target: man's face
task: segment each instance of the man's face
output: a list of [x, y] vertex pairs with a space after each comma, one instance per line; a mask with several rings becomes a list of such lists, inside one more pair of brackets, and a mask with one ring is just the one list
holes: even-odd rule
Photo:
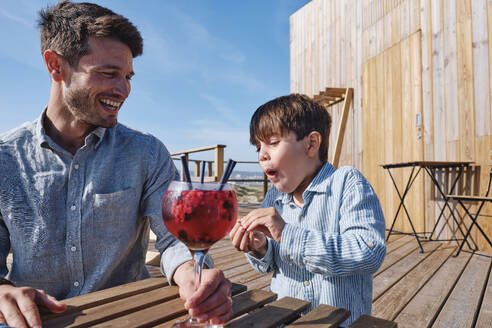
[[118, 112], [130, 92], [130, 79], [134, 75], [132, 65], [132, 54], [130, 48], [122, 42], [106, 38], [89, 38], [90, 54], [81, 57], [76, 68], [71, 68], [70, 74], [65, 81], [63, 89], [63, 99], [69, 113], [79, 122], [91, 126], [112, 127], [116, 125]]

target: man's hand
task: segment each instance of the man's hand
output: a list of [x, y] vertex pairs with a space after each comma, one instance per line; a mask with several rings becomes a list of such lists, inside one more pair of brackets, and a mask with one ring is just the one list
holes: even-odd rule
[[41, 305], [53, 312], [58, 313], [66, 311], [66, 304], [59, 302], [53, 297], [45, 293], [44, 291], [27, 287], [16, 287], [8, 285], [0, 285], [0, 323], [10, 326], [22, 328], [27, 327], [41, 327], [41, 321], [37, 305]]
[[280, 243], [281, 239], [282, 232], [285, 225], [285, 222], [274, 207], [269, 207], [267, 208], [261, 208], [251, 211], [248, 215], [241, 219], [241, 224], [244, 229], [248, 232], [257, 231], [262, 232], [269, 237]]
[[222, 324], [228, 321], [233, 316], [232, 309], [231, 286], [230, 281], [226, 279], [222, 271], [218, 269], [203, 269], [201, 284], [196, 292], [194, 289], [194, 273], [193, 262], [189, 261], [184, 263], [176, 269], [173, 279], [179, 286], [180, 297], [185, 301], [185, 307], [191, 316], [195, 318], [200, 322], [204, 322], [209, 321], [213, 324]]

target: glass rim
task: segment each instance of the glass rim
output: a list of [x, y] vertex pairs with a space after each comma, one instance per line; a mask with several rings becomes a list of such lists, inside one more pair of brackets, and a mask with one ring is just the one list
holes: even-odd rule
[[[191, 190], [216, 190], [222, 185], [222, 190], [226, 191], [230, 190], [234, 190], [234, 189], [230, 183], [226, 182], [227, 183], [213, 182], [205, 182], [201, 183], [200, 181], [192, 181], [191, 184], [192, 188]], [[190, 186], [190, 182], [176, 180], [172, 180], [169, 184], [167, 188], [168, 189], [170, 189], [173, 184], [179, 187], [176, 189], [190, 190], [189, 186]]]

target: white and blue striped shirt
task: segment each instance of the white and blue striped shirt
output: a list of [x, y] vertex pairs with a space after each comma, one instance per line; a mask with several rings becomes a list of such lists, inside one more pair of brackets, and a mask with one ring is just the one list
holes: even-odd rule
[[291, 194], [281, 193], [274, 187], [269, 190], [261, 207], [274, 207], [286, 223], [282, 233], [280, 244], [269, 238], [267, 254], [260, 260], [247, 253], [249, 261], [257, 271], [264, 273], [274, 271], [270, 289], [278, 294], [278, 298], [289, 296], [310, 301], [312, 309], [320, 304], [326, 304], [351, 310], [351, 316], [343, 324], [348, 325], [363, 314], [370, 314], [372, 305], [372, 274], [376, 272], [382, 263], [386, 252], [385, 239], [385, 222], [378, 198], [369, 183], [357, 169], [350, 167], [342, 167], [337, 170], [330, 163], [325, 163], [317, 175], [303, 193], [304, 205], [301, 209], [294, 204]]

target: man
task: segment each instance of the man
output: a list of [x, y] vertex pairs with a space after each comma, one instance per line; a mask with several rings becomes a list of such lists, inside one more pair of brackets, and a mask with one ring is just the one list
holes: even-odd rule
[[[135, 131], [116, 122], [118, 113], [129, 94], [133, 58], [142, 53], [142, 39], [137, 29], [125, 18], [95, 4], [63, 2], [40, 12], [41, 41], [42, 55], [51, 79], [51, 87], [48, 105], [37, 120], [23, 125], [0, 136], [0, 275], [0, 287], [0, 323], [18, 327], [35, 327], [41, 325], [37, 304], [56, 312], [63, 312], [66, 306], [55, 300], [70, 297], [149, 277], [144, 264], [150, 226], [157, 237], [156, 248], [162, 253], [161, 268], [170, 282], [178, 284], [189, 313], [203, 321], [211, 319], [212, 323], [223, 323], [231, 317], [230, 283], [218, 269], [204, 269], [202, 286], [194, 293], [193, 268], [190, 254], [184, 245], [176, 241], [164, 227], [161, 216], [161, 201], [168, 184], [177, 177], [176, 170], [164, 145], [153, 136]], [[9, 273], [6, 264], [6, 258], [11, 248], [13, 253], [13, 263]]]

